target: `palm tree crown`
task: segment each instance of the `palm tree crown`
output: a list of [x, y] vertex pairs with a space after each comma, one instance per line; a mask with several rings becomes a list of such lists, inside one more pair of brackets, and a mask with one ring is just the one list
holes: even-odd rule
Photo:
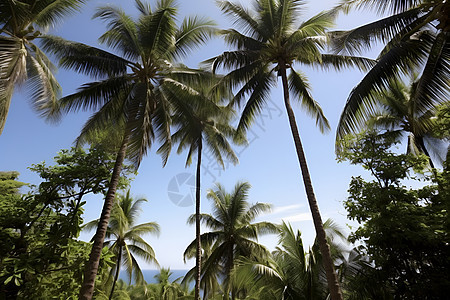
[[178, 27], [176, 20], [177, 11], [173, 0], [159, 0], [154, 8], [140, 0], [136, 0], [135, 4], [140, 13], [137, 21], [125, 14], [120, 8], [108, 6], [99, 8], [95, 16], [107, 22], [108, 30], [99, 38], [100, 42], [113, 49], [117, 54], [79, 43], [71, 42], [55, 37], [46, 37], [43, 47], [58, 57], [62, 66], [93, 77], [96, 81], [82, 85], [77, 92], [61, 99], [59, 104], [62, 112], [81, 110], [95, 110], [94, 115], [87, 121], [78, 138], [78, 143], [86, 142], [107, 128], [113, 128], [122, 133], [120, 146], [100, 220], [80, 294], [80, 299], [91, 299], [95, 282], [100, 256], [120, 173], [126, 155], [138, 166], [155, 138], [165, 140], [170, 138], [170, 111], [174, 102], [181, 101], [174, 87], [190, 88], [184, 83], [199, 81], [202, 75], [177, 64], [177, 59], [186, 56], [192, 50], [204, 42], [214, 31], [212, 22], [198, 17], [185, 18]]
[[55, 67], [36, 43], [36, 39], [41, 38], [43, 33], [58, 23], [69, 14], [77, 11], [86, 2], [82, 0], [19, 0], [15, 1], [1, 0], [0, 5], [0, 134], [2, 133], [6, 120], [15, 86], [23, 83], [28, 80], [28, 86], [31, 92], [31, 99], [35, 109], [47, 117], [55, 108], [55, 104], [61, 92], [61, 88], [53, 74]]
[[377, 1], [372, 0], [347, 0], [339, 7], [347, 11], [354, 6], [358, 8], [371, 8], [384, 13], [388, 12], [393, 15], [348, 31], [333, 32], [331, 35], [336, 53], [359, 53], [373, 45], [378, 40], [385, 44], [377, 59], [377, 63], [351, 92], [341, 115], [337, 132], [337, 141], [349, 133], [357, 131], [363, 127], [369, 115], [373, 114], [378, 102], [377, 96], [379, 92], [389, 89], [389, 83], [394, 79], [400, 79], [411, 76], [414, 72], [419, 72], [419, 78], [416, 84], [415, 92], [411, 100], [419, 113], [423, 114], [444, 102], [448, 102], [450, 94], [450, 83], [448, 79], [450, 71], [450, 5], [449, 1], [403, 0]]
[[[113, 293], [115, 283], [117, 280], [121, 265], [123, 265], [130, 281], [133, 279], [138, 284], [143, 284], [145, 283], [142, 271], [136, 259], [137, 256], [147, 262], [158, 264], [155, 255], [153, 248], [142, 238], [143, 235], [150, 234], [159, 234], [159, 225], [154, 222], [149, 222], [140, 224], [136, 224], [141, 208], [141, 203], [148, 201], [144, 198], [134, 199], [130, 194], [130, 189], [126, 193], [117, 197], [111, 213], [111, 217], [106, 234], [106, 240], [104, 244], [115, 254], [117, 262], [111, 271], [111, 275], [115, 277], [111, 294]], [[84, 228], [88, 230], [97, 228], [99, 220], [90, 221]]]
[[384, 129], [397, 132], [401, 134], [406, 133], [408, 136], [408, 141], [407, 152], [417, 155], [422, 153], [428, 156], [429, 160], [430, 166], [434, 167], [432, 156], [436, 158], [438, 162], [442, 162], [442, 150], [447, 147], [443, 147], [443, 142], [433, 137], [432, 134], [436, 126], [436, 118], [434, 108], [424, 112], [420, 111], [415, 104], [414, 99], [418, 81], [414, 81], [413, 77], [410, 86], [398, 80], [392, 79], [389, 84], [387, 91], [381, 93], [377, 96], [378, 102], [375, 108], [375, 112], [368, 117], [367, 124], [369, 128]]
[[291, 71], [288, 78], [288, 88], [295, 98], [301, 100], [302, 105], [314, 118], [321, 131], [329, 130], [329, 125], [319, 105], [312, 97], [309, 91], [309, 86], [306, 76], [293, 68], [296, 63], [315, 66], [340, 68], [353, 65], [364, 69], [372, 65], [372, 61], [364, 58], [348, 57], [320, 53], [326, 45], [325, 30], [333, 25], [335, 14], [330, 12], [323, 12], [303, 22], [299, 23], [300, 10], [305, 2], [292, 0], [286, 1], [254, 0], [255, 11], [250, 11], [242, 6], [226, 1], [220, 2], [221, 9], [227, 14], [234, 17], [235, 24], [239, 25], [242, 30], [230, 29], [221, 31], [228, 45], [235, 47], [236, 51], [228, 51], [210, 60], [214, 69], [221, 66], [232, 70], [223, 80], [235, 86], [242, 85], [234, 98], [235, 103], [239, 105], [246, 95], [250, 95], [243, 110], [239, 126], [244, 129], [250, 126], [252, 120], [262, 109], [269, 95], [269, 90], [276, 85], [277, 77], [287, 70]]
[[195, 300], [199, 299], [200, 295], [201, 273], [201, 254], [200, 231], [201, 174], [201, 168], [203, 147], [206, 145], [221, 166], [225, 167], [223, 159], [223, 154], [235, 164], [238, 160], [226, 137], [234, 137], [235, 141], [240, 142], [239, 135], [235, 134], [235, 130], [228, 124], [231, 111], [228, 107], [222, 107], [218, 106], [218, 102], [222, 101], [222, 97], [231, 95], [231, 92], [225, 90], [221, 91], [216, 90], [212, 92], [212, 82], [217, 81], [213, 75], [210, 83], [207, 81], [203, 82], [201, 86], [196, 87], [197, 93], [185, 92], [183, 97], [184, 101], [180, 102], [175, 105], [174, 113], [171, 120], [178, 130], [171, 136], [171, 142], [167, 141], [158, 151], [163, 153], [166, 162], [171, 147], [170, 143], [179, 143], [177, 152], [181, 153], [185, 148], [189, 148], [186, 165], [190, 164], [192, 160], [192, 155], [197, 151], [196, 194], [196, 237], [197, 241], [196, 266], [197, 272], [195, 290]]
[[344, 67], [355, 66], [361, 69], [365, 70], [375, 63], [371, 60], [359, 57], [345, 56], [322, 53], [327, 41], [325, 35], [326, 29], [333, 25], [336, 15], [334, 11], [321, 13], [303, 22], [298, 19], [301, 8], [306, 2], [301, 0], [253, 0], [254, 10], [249, 10], [242, 6], [226, 1], [220, 2], [221, 8], [225, 13], [234, 17], [235, 24], [239, 26], [241, 30], [231, 29], [223, 31], [226, 42], [237, 49], [233, 51], [226, 52], [208, 61], [213, 64], [213, 69], [220, 67], [231, 70], [224, 78], [224, 82], [239, 89], [234, 98], [234, 103], [240, 105], [244, 97], [248, 96], [238, 127], [241, 130], [248, 128], [254, 118], [263, 108], [268, 98], [270, 89], [276, 86], [277, 77], [281, 77], [285, 105], [307, 196], [321, 248], [326, 258], [324, 262], [333, 299], [342, 299], [337, 278], [332, 263], [318, 206], [315, 197], [293, 110], [290, 103], [290, 96], [299, 101], [309, 114], [313, 116], [320, 130], [324, 131], [329, 129], [329, 125], [320, 106], [312, 97], [306, 76], [294, 68], [294, 64], [299, 64], [327, 68], [332, 67], [338, 70]]
[[[269, 258], [264, 260], [258, 260], [244, 259], [239, 262], [234, 274], [234, 280], [238, 283], [245, 286], [255, 285], [256, 289], [262, 287], [262, 299], [326, 299], [328, 294], [327, 284], [322, 263], [322, 257], [316, 240], [308, 252], [304, 247], [300, 231], [295, 232], [290, 225], [283, 222], [280, 226], [279, 245]], [[327, 220], [324, 224], [332, 251], [334, 261], [344, 257], [345, 250], [338, 244], [336, 238], [344, 236], [331, 220]]]
[[[274, 224], [267, 222], [252, 223], [259, 214], [270, 211], [270, 205], [263, 203], [258, 203], [251, 205], [247, 202], [248, 192], [251, 186], [247, 183], [238, 183], [231, 194], [227, 193], [221, 185], [217, 184], [215, 189], [208, 192], [207, 196], [213, 203], [213, 208], [212, 215], [206, 214], [200, 214], [201, 222], [212, 230], [201, 235], [202, 248], [211, 250], [208, 256], [203, 263], [202, 280], [206, 281], [215, 276], [217, 271], [222, 272], [221, 277], [225, 278], [226, 284], [229, 284], [230, 275], [236, 261], [239, 256], [249, 257], [267, 254], [267, 250], [261, 245], [256, 242], [259, 234], [277, 233], [277, 228]], [[187, 248], [184, 255], [187, 259], [194, 256], [196, 244], [194, 240]], [[189, 218], [188, 223], [195, 224], [195, 214]], [[228, 286], [226, 293], [233, 292]]]
[[58, 56], [62, 66], [89, 75], [99, 80], [82, 85], [77, 93], [61, 98], [60, 105], [62, 112], [81, 110], [97, 110], [84, 126], [78, 141], [83, 142], [93, 133], [112, 125], [124, 131], [129, 137], [128, 154], [138, 165], [156, 136], [165, 140], [169, 135], [171, 101], [176, 101], [177, 96], [173, 88], [177, 86], [187, 88], [186, 82], [198, 80], [200, 75], [175, 62], [206, 41], [214, 31], [212, 21], [196, 17], [184, 19], [179, 27], [175, 22], [177, 11], [172, 0], [159, 1], [154, 11], [149, 4], [136, 0], [136, 5], [140, 12], [139, 20], [134, 20], [119, 8], [110, 6], [100, 7], [94, 16], [107, 22], [108, 30], [99, 38], [99, 42], [113, 49], [117, 54], [110, 53], [97, 48], [55, 37], [46, 37], [43, 47]]

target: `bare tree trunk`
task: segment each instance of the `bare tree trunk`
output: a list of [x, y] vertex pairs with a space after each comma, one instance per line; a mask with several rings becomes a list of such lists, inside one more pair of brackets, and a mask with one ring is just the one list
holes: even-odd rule
[[323, 260], [323, 264], [326, 274], [328, 286], [332, 300], [342, 300], [342, 295], [332, 259], [330, 249], [326, 239], [326, 235], [317, 202], [315, 196], [307, 164], [295, 119], [294, 113], [290, 104], [289, 96], [289, 92], [285, 64], [283, 63], [279, 63], [280, 68], [279, 73], [282, 78], [285, 105], [287, 111], [289, 122], [295, 145], [304, 184], [316, 232], [316, 234]]
[[196, 271], [195, 296], [195, 300], [200, 300], [200, 292], [201, 270], [201, 252], [200, 229], [200, 203], [201, 189], [200, 191], [201, 183], [200, 177], [201, 175], [201, 166], [202, 144], [202, 139], [200, 138], [198, 147], [197, 152], [198, 150], [197, 170], [196, 177], [196, 224]]
[[84, 300], [91, 300], [94, 292], [95, 280], [98, 270], [102, 250], [108, 224], [109, 223], [110, 215], [119, 181], [121, 171], [122, 171], [123, 164], [126, 154], [128, 144], [129, 134], [125, 134], [120, 148], [117, 155], [115, 165], [111, 176], [111, 180], [109, 186], [105, 199], [102, 211], [96, 233], [94, 237], [94, 241], [88, 262], [85, 268], [84, 280], [80, 290], [79, 299]]
[[111, 300], [113, 296], [114, 291], [118, 278], [120, 271], [121, 260], [122, 254], [122, 247], [123, 246], [119, 245], [119, 251], [117, 261], [117, 266], [112, 287], [109, 298], [109, 300]]

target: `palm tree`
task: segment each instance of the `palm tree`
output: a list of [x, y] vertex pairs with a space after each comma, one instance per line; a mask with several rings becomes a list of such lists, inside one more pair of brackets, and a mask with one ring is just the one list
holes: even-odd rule
[[[251, 205], [247, 202], [248, 192], [251, 186], [247, 183], [238, 183], [231, 194], [228, 194], [220, 184], [216, 184], [216, 189], [208, 191], [207, 198], [213, 202], [213, 210], [212, 215], [208, 214], [200, 214], [200, 221], [212, 230], [201, 235], [200, 239], [204, 249], [211, 248], [211, 253], [206, 259], [203, 264], [203, 276], [202, 280], [208, 281], [218, 271], [222, 271], [221, 277], [225, 279], [225, 297], [227, 300], [231, 291], [231, 298], [235, 299], [236, 290], [230, 287], [231, 272], [236, 262], [237, 258], [241, 256], [245, 257], [262, 256], [267, 253], [267, 249], [255, 241], [260, 234], [273, 233], [277, 233], [277, 228], [274, 224], [267, 222], [252, 223], [259, 214], [270, 211], [270, 204], [258, 203]], [[192, 258], [196, 245], [195, 239], [187, 248], [184, 254], [185, 258]], [[196, 219], [196, 215], [191, 215], [188, 220], [188, 224], [194, 224]], [[210, 296], [205, 289], [204, 294]]]
[[0, 5], [0, 136], [4, 128], [15, 86], [20, 85], [26, 81], [31, 92], [31, 100], [36, 110], [46, 116], [51, 113], [61, 92], [61, 88], [53, 74], [55, 67], [40, 48], [36, 42], [49, 28], [53, 27], [70, 14], [78, 10], [86, 2], [82, 0], [19, 0], [15, 1], [1, 0]]
[[367, 59], [329, 54], [322, 54], [321, 50], [325, 47], [326, 40], [324, 36], [326, 28], [332, 26], [335, 16], [335, 12], [323, 12], [297, 25], [300, 8], [306, 1], [298, 0], [253, 0], [255, 11], [250, 11], [240, 5], [225, 1], [221, 3], [221, 8], [226, 14], [234, 16], [235, 24], [242, 26], [242, 33], [234, 29], [223, 30], [224, 37], [229, 44], [237, 48], [237, 50], [224, 53], [210, 60], [214, 69], [220, 66], [233, 70], [225, 76], [224, 81], [240, 88], [233, 101], [239, 106], [245, 96], [250, 95], [243, 109], [238, 128], [242, 130], [248, 128], [255, 115], [261, 111], [266, 102], [269, 95], [269, 90], [276, 85], [277, 77], [281, 77], [285, 105], [307, 196], [321, 250], [324, 256], [324, 263], [331, 292], [332, 299], [341, 299], [338, 282], [333, 266], [320, 214], [314, 193], [294, 114], [290, 102], [290, 94], [301, 101], [306, 110], [314, 117], [321, 131], [329, 129], [329, 125], [319, 105], [312, 97], [309, 91], [309, 86], [306, 76], [294, 69], [294, 64], [298, 63], [326, 68], [331, 67], [338, 69], [349, 66], [355, 66], [365, 69], [373, 65], [372, 61]]
[[[109, 299], [112, 299], [115, 287], [120, 271], [121, 264], [123, 265], [131, 283], [133, 277], [137, 285], [141, 285], [145, 283], [142, 271], [139, 266], [136, 257], [143, 259], [147, 262], [158, 264], [155, 255], [153, 248], [142, 238], [143, 235], [150, 234], [159, 234], [159, 225], [154, 222], [149, 222], [141, 224], [135, 224], [138, 218], [141, 204], [147, 200], [143, 198], [135, 199], [130, 195], [130, 189], [124, 195], [119, 194], [115, 202], [111, 212], [111, 217], [106, 234], [107, 240], [103, 243], [115, 254], [116, 262], [110, 273], [114, 277], [110, 294]], [[85, 229], [90, 230], [98, 227], [99, 219], [87, 223]]]
[[[340, 118], [336, 136], [337, 142], [347, 134], [356, 132], [364, 126], [368, 116], [372, 115], [379, 100], [377, 96], [379, 92], [389, 89], [389, 83], [394, 79], [402, 79], [418, 71], [419, 79], [416, 84], [414, 93], [410, 101], [418, 113], [424, 114], [444, 102], [448, 103], [450, 87], [449, 83], [450, 59], [450, 17], [450, 3], [445, 0], [432, 1], [420, 0], [393, 0], [387, 1], [365, 0], [347, 0], [338, 8], [348, 11], [350, 7], [364, 8], [368, 7], [377, 11], [392, 14], [382, 19], [348, 31], [335, 32], [331, 34], [336, 53], [359, 53], [373, 45], [375, 41], [380, 41], [386, 44], [377, 58], [377, 63], [351, 92], [348, 98]], [[339, 142], [336, 149], [339, 153]]]
[[201, 79], [201, 75], [176, 64], [177, 59], [185, 56], [198, 46], [205, 42], [214, 31], [212, 22], [198, 17], [185, 18], [179, 26], [175, 23], [177, 11], [173, 0], [159, 0], [154, 10], [150, 5], [139, 0], [134, 0], [140, 13], [137, 20], [132, 19], [119, 8], [107, 6], [98, 9], [95, 16], [107, 22], [108, 30], [99, 38], [100, 42], [114, 50], [119, 54], [114, 54], [97, 48], [55, 37], [46, 37], [43, 47], [58, 57], [62, 66], [92, 76], [96, 81], [82, 85], [76, 93], [62, 98], [59, 103], [62, 113], [80, 110], [96, 110], [95, 114], [85, 124], [77, 140], [78, 144], [85, 142], [91, 136], [107, 128], [115, 128], [122, 133], [121, 141], [111, 179], [93, 245], [80, 294], [80, 299], [91, 299], [93, 292], [100, 256], [120, 173], [125, 156], [133, 160], [137, 168], [156, 136], [163, 140], [170, 137], [170, 109], [173, 102], [181, 100], [170, 90], [177, 86], [189, 88], [178, 80], [182, 78], [184, 83]]
[[[220, 107], [216, 103], [222, 99], [213, 99], [219, 97], [217, 93], [213, 94], [207, 84], [203, 83], [204, 87], [196, 89], [198, 93], [187, 93], [183, 96], [184, 101], [179, 103], [175, 109], [172, 118], [172, 122], [176, 127], [176, 131], [171, 137], [171, 144], [179, 143], [177, 150], [179, 155], [184, 149], [189, 148], [186, 162], [186, 166], [190, 165], [192, 161], [192, 156], [197, 150], [196, 187], [196, 208], [195, 212], [196, 218], [195, 224], [196, 228], [196, 270], [195, 299], [199, 299], [200, 295], [201, 263], [200, 222], [201, 167], [203, 146], [207, 146], [220, 165], [225, 169], [225, 165], [222, 156], [225, 155], [232, 163], [237, 163], [238, 159], [227, 140], [227, 137], [233, 137], [236, 142], [242, 142], [236, 134], [232, 127], [228, 124], [229, 120], [230, 112], [226, 107]], [[170, 149], [170, 143], [165, 143], [159, 150], [167, 159]]]
[[[322, 258], [317, 239], [307, 251], [304, 247], [300, 231], [295, 232], [290, 225], [283, 222], [280, 226], [279, 245], [268, 259], [262, 260], [241, 259], [233, 273], [233, 282], [238, 285], [251, 291], [256, 291], [260, 299], [264, 299], [319, 300], [328, 299], [329, 292], [323, 266], [321, 262]], [[369, 265], [353, 248], [350, 252], [340, 243], [347, 241], [342, 232], [329, 218], [324, 224], [334, 263], [339, 271], [339, 280], [341, 285], [346, 287], [348, 281], [354, 277], [359, 276], [362, 266]], [[349, 294], [352, 294], [352, 290], [348, 290]]]
[[368, 128], [384, 129], [395, 132], [408, 134], [408, 143], [407, 152], [417, 155], [423, 153], [428, 157], [430, 166], [434, 168], [433, 162], [431, 158], [431, 153], [435, 153], [439, 158], [439, 140], [433, 137], [432, 133], [435, 127], [436, 119], [434, 110], [429, 110], [422, 112], [415, 106], [414, 99], [418, 81], [413, 80], [409, 86], [398, 80], [391, 79], [387, 91], [379, 93], [377, 97], [378, 101], [373, 114], [368, 116], [367, 124]]

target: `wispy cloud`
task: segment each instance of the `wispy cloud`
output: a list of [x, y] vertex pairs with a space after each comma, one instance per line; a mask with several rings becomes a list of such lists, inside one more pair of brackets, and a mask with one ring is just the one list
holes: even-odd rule
[[288, 211], [291, 212], [294, 210], [298, 210], [304, 206], [305, 205], [299, 204], [294, 204], [296, 205], [279, 206], [275, 207], [272, 211], [271, 214], [277, 214]]
[[282, 218], [283, 221], [291, 223], [298, 222], [307, 221], [312, 220], [311, 214], [309, 213], [300, 213], [298, 214], [297, 214], [285, 217]]
[[280, 223], [283, 221], [292, 223], [297, 222], [308, 221], [312, 219], [310, 215], [309, 211], [305, 212], [305, 205], [301, 204], [292, 204], [294, 205], [279, 206], [275, 207], [270, 213], [265, 214], [264, 218], [269, 221], [275, 223]]

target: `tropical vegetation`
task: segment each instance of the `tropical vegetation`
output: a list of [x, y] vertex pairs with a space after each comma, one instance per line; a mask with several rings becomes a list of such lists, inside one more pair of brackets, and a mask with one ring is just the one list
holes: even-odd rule
[[79, 11], [86, 0], [71, 0], [67, 1], [57, 0], [50, 1], [46, 0], [27, 0], [11, 1], [5, 0], [0, 2], [0, 131], [0, 136], [3, 131], [10, 106], [14, 89], [26, 82], [29, 89], [33, 106], [41, 115], [50, 117], [57, 106], [57, 101], [61, 94], [61, 87], [54, 75], [56, 69], [54, 65], [42, 50], [36, 41], [43, 37], [45, 32], [54, 27], [70, 14]]
[[172, 1], [159, 1], [153, 9], [148, 3], [136, 0], [135, 4], [139, 12], [139, 18], [135, 20], [118, 7], [106, 6], [98, 8], [94, 16], [106, 22], [108, 30], [99, 38], [99, 42], [111, 48], [116, 54], [94, 47], [52, 36], [47, 36], [44, 42], [44, 48], [60, 58], [60, 65], [93, 77], [96, 81], [84, 85], [75, 93], [59, 100], [60, 112], [68, 112], [83, 109], [96, 111], [83, 128], [77, 142], [81, 144], [107, 128], [114, 128], [122, 133], [115, 166], [95, 237], [89, 263], [86, 268], [85, 279], [80, 295], [81, 299], [91, 299], [94, 288], [96, 272], [101, 253], [121, 169], [126, 156], [138, 167], [143, 157], [151, 146], [155, 138], [162, 140], [170, 139], [170, 109], [174, 102], [181, 101], [176, 88], [190, 88], [183, 82], [198, 81], [201, 73], [188, 70], [178, 62], [179, 58], [185, 57], [192, 49], [204, 43], [213, 30], [213, 22], [199, 17], [185, 18], [180, 24], [176, 24], [177, 9]]
[[220, 7], [225, 14], [232, 16], [240, 31], [233, 28], [222, 31], [225, 41], [237, 50], [228, 51], [210, 60], [214, 69], [222, 66], [231, 71], [222, 79], [225, 83], [240, 87], [233, 99], [233, 104], [239, 106], [245, 103], [238, 126], [238, 130], [245, 130], [250, 126], [256, 115], [260, 113], [268, 99], [270, 89], [274, 87], [281, 76], [284, 103], [286, 110], [307, 197], [319, 243], [321, 250], [324, 255], [324, 264], [330, 289], [332, 293], [332, 299], [342, 299], [338, 281], [332, 262], [329, 246], [326, 241], [326, 236], [308, 168], [305, 155], [293, 109], [290, 102], [290, 96], [301, 103], [302, 107], [315, 119], [316, 124], [322, 132], [329, 130], [330, 126], [318, 102], [312, 97], [309, 84], [305, 75], [295, 69], [295, 64], [340, 69], [352, 66], [365, 70], [373, 65], [373, 61], [365, 58], [322, 53], [326, 43], [325, 32], [333, 25], [336, 14], [332, 11], [322, 12], [300, 23], [301, 10], [306, 2], [299, 0], [253, 0], [254, 11], [249, 11], [241, 5], [227, 1], [220, 2]]
[[[93, 18], [107, 24], [96, 45], [85, 44], [47, 33], [88, 2], [83, 0], [0, 0], [0, 139], [14, 131], [5, 123], [8, 112], [17, 111], [16, 90], [25, 83], [31, 104], [47, 120], [59, 121], [66, 114], [81, 111], [92, 112], [71, 149], [59, 151], [52, 163], [41, 162], [28, 167], [33, 175], [19, 181], [19, 172], [0, 170], [0, 299], [218, 299], [333, 299], [359, 300], [392, 299], [446, 299], [450, 293], [450, 217], [450, 107], [449, 94], [450, 46], [450, 4], [444, 0], [343, 0], [336, 6], [307, 18], [305, 0], [252, 0], [249, 5], [226, 1], [217, 1], [217, 10], [234, 21], [228, 30], [218, 29], [210, 18], [180, 15], [175, 0], [134, 1], [135, 14], [107, 4], [96, 9]], [[269, 102], [276, 103], [273, 92], [279, 84], [292, 136], [316, 235], [307, 244], [308, 231], [301, 224], [277, 215], [283, 209], [290, 210], [301, 205], [279, 207], [282, 201], [301, 197], [292, 189], [279, 186], [291, 179], [270, 169], [270, 183], [262, 189], [276, 193], [272, 204], [255, 202], [269, 197], [250, 191], [250, 183], [233, 178], [235, 185], [231, 192], [214, 178], [215, 185], [205, 194], [212, 208], [201, 208], [201, 190], [205, 185], [205, 160], [209, 158], [223, 171], [229, 164], [255, 159], [262, 165], [289, 153], [273, 139], [265, 157], [246, 156], [235, 150], [258, 145], [244, 142], [262, 115], [270, 112]], [[313, 93], [307, 77], [315, 69], [340, 71], [352, 67], [364, 72], [361, 80], [349, 93], [337, 125], [336, 150], [337, 160], [361, 167], [349, 183], [348, 194], [342, 197], [350, 232], [348, 236], [332, 220], [322, 221], [303, 147], [322, 150], [318, 143], [301, 144], [299, 130], [307, 125], [295, 119], [293, 101], [308, 112], [323, 133], [333, 127], [316, 99], [315, 91], [328, 88], [325, 78], [310, 77], [317, 87]], [[194, 267], [175, 279], [181, 271], [158, 266], [160, 240], [148, 242], [148, 234], [164, 233], [165, 227], [149, 221], [161, 215], [177, 232], [170, 212], [161, 212], [163, 205], [158, 185], [147, 191], [152, 204], [147, 206], [146, 196], [133, 197], [131, 184], [144, 158], [154, 144], [166, 170], [152, 169], [154, 178], [173, 170], [169, 154], [187, 152], [186, 167], [195, 162], [195, 182], [187, 186], [195, 200], [195, 211], [186, 222], [196, 227], [185, 241], [184, 260], [196, 258]], [[340, 13], [353, 14], [355, 9], [374, 10], [382, 15], [378, 20], [349, 30], [330, 31]], [[8, 160], [12, 148], [18, 157], [25, 147], [42, 154], [25, 136], [14, 132], [14, 142], [2, 144], [1, 159]], [[62, 97], [62, 88], [71, 85], [55, 76], [56, 66], [83, 75], [84, 84]], [[200, 67], [190, 66], [193, 52], [214, 38], [231, 48], [202, 54]], [[382, 48], [375, 60], [361, 56], [378, 45]], [[39, 147], [58, 137], [42, 132]], [[85, 241], [83, 229], [96, 229], [91, 241]], [[145, 268], [150, 262], [159, 268], [153, 278]], [[266, 243], [268, 234], [278, 235], [278, 244]], [[101, 211], [87, 209], [100, 198]], [[286, 133], [273, 125], [280, 138]], [[32, 157], [21, 157], [29, 165]], [[83, 225], [86, 218], [96, 219]], [[326, 166], [317, 171], [325, 174]]]
[[[203, 289], [205, 300], [215, 295], [215, 287], [219, 286], [217, 280], [224, 280], [223, 298], [228, 299], [236, 299], [238, 291], [231, 286], [231, 274], [237, 260], [240, 256], [247, 257], [257, 256], [258, 257], [265, 257], [269, 251], [257, 242], [258, 235], [277, 232], [277, 227], [273, 224], [269, 222], [253, 222], [259, 215], [270, 210], [270, 205], [265, 203], [250, 204], [247, 200], [250, 187], [249, 183], [242, 182], [235, 185], [234, 189], [231, 193], [227, 193], [223, 186], [218, 183], [214, 189], [208, 191], [207, 198], [213, 202], [212, 214], [200, 214], [200, 221], [208, 227], [211, 231], [205, 233], [200, 236], [200, 241], [203, 249], [206, 249], [207, 257], [203, 258], [202, 271], [202, 279], [204, 290]], [[186, 259], [193, 257], [195, 246], [195, 240], [187, 248], [184, 255]], [[195, 223], [196, 216], [192, 215], [187, 222], [191, 224]], [[210, 291], [209, 287], [213, 287]]]
[[238, 160], [228, 141], [229, 138], [233, 138], [235, 142], [241, 143], [242, 141], [229, 124], [229, 120], [232, 112], [229, 108], [217, 105], [224, 100], [222, 98], [231, 95], [224, 91], [214, 93], [212, 86], [214, 82], [214, 76], [212, 76], [210, 82], [206, 81], [200, 84], [202, 86], [196, 86], [197, 93], [183, 93], [183, 101], [177, 104], [171, 117], [173, 127], [175, 132], [171, 136], [170, 140], [163, 144], [158, 151], [162, 153], [166, 162], [171, 148], [171, 144], [178, 145], [177, 153], [180, 154], [185, 148], [189, 148], [186, 162], [186, 166], [190, 165], [192, 161], [192, 156], [197, 152], [195, 210], [196, 222], [195, 220], [196, 232], [196, 274], [195, 299], [199, 299], [200, 291], [201, 263], [200, 220], [201, 198], [201, 167], [203, 147], [207, 147], [221, 166], [225, 168], [224, 157], [236, 164]]
[[[141, 204], [147, 200], [143, 198], [135, 199], [130, 195], [130, 189], [124, 194], [117, 194], [111, 213], [111, 217], [106, 234], [106, 240], [104, 244], [114, 255], [115, 264], [111, 270], [112, 285], [109, 298], [112, 298], [122, 265], [123, 265], [131, 283], [132, 278], [137, 285], [143, 285], [145, 282], [143, 274], [138, 262], [137, 258], [143, 259], [146, 263], [154, 263], [158, 265], [153, 248], [142, 238], [143, 235], [150, 234], [159, 234], [159, 225], [154, 222], [149, 222], [140, 224], [136, 224], [139, 213]], [[99, 220], [95, 220], [86, 224], [84, 229], [88, 230], [97, 228]]]

